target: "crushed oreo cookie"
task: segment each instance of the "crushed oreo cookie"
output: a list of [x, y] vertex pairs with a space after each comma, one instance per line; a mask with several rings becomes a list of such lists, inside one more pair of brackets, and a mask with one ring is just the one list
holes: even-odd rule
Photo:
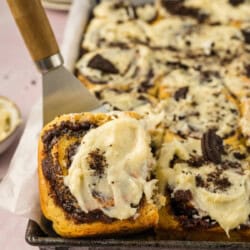
[[128, 6], [125, 8], [128, 16], [130, 19], [134, 19], [138, 18], [137, 13], [135, 7], [131, 5], [132, 6]]
[[245, 43], [250, 44], [250, 28], [242, 30], [242, 34], [244, 38]]
[[[209, 228], [215, 226], [217, 223], [208, 216], [202, 217], [200, 217], [198, 211], [192, 206], [190, 202], [192, 198], [192, 193], [188, 190], [177, 190], [174, 195], [171, 195], [170, 203], [172, 211], [177, 219], [181, 224], [183, 228], [189, 229], [200, 228]], [[168, 187], [166, 191], [166, 192], [170, 194], [173, 192]]]
[[212, 78], [219, 78], [221, 77], [219, 72], [218, 71], [206, 70], [205, 71], [201, 71], [201, 82], [204, 83], [210, 82], [214, 79]]
[[245, 73], [248, 78], [250, 78], [250, 64], [246, 65], [245, 66]]
[[186, 17], [190, 17], [195, 19], [199, 22], [202, 23], [207, 20], [209, 16], [205, 13], [203, 13], [200, 9], [192, 7], [188, 7], [183, 5], [184, 1], [182, 0], [162, 0], [162, 4], [165, 9], [171, 14], [173, 15], [177, 15]]
[[228, 178], [221, 176], [222, 172], [220, 171], [215, 171], [208, 174], [206, 179], [203, 178], [199, 175], [198, 174], [195, 178], [196, 187], [206, 188], [212, 192], [225, 191], [232, 185]]
[[241, 165], [241, 164], [235, 161], [230, 161], [226, 160], [221, 163], [221, 168], [225, 170], [228, 169], [235, 169], [242, 170]]
[[179, 69], [188, 70], [189, 68], [189, 66], [185, 64], [178, 61], [168, 61], [167, 60], [166, 65], [174, 68], [175, 69]]
[[199, 156], [195, 156], [193, 154], [189, 160], [187, 160], [187, 162], [189, 165], [189, 166], [193, 167], [197, 167], [197, 168], [202, 166], [205, 162], [203, 157]]
[[174, 154], [173, 158], [170, 160], [169, 165], [170, 168], [173, 168], [176, 163], [179, 163], [184, 162], [177, 156], [179, 155]]
[[108, 60], [101, 56], [102, 55], [97, 54], [90, 60], [87, 66], [91, 68], [99, 70], [105, 73], [112, 74], [118, 74], [119, 72], [119, 70]]
[[207, 131], [209, 132], [204, 133], [202, 137], [201, 144], [202, 151], [203, 157], [205, 160], [210, 161], [216, 164], [217, 164], [221, 163], [222, 159], [221, 155], [224, 153], [223, 141], [222, 138], [217, 135], [213, 129], [211, 129]]
[[190, 190], [177, 190], [174, 194], [174, 199], [178, 202], [187, 202], [192, 200], [192, 194]]
[[222, 175], [222, 171], [221, 170], [217, 170], [217, 171], [212, 172], [208, 174], [206, 181], [206, 185], [205, 185], [208, 189], [209, 187], [211, 191], [217, 192], [218, 190], [223, 191], [224, 191], [231, 186], [231, 184], [227, 177], [220, 176]]
[[200, 175], [196, 175], [195, 179], [196, 187], [205, 187], [206, 185], [205, 186], [205, 181], [203, 179]]
[[245, 2], [245, 0], [229, 0], [229, 3], [233, 6], [237, 6]]
[[107, 162], [105, 157], [104, 152], [103, 152], [98, 148], [88, 154], [87, 161], [89, 165], [90, 169], [94, 170], [95, 171], [97, 175], [102, 175], [104, 173], [105, 169], [107, 166]]
[[187, 86], [180, 88], [175, 92], [174, 97], [176, 101], [178, 101], [182, 99], [185, 99], [189, 90], [189, 87]]
[[126, 50], [129, 49], [129, 45], [123, 42], [112, 42], [108, 43], [108, 46], [111, 47], [118, 47], [118, 48]]

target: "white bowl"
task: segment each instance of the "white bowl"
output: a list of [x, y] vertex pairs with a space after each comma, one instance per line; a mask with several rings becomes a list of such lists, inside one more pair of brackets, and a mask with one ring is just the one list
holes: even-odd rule
[[1, 135], [1, 123], [0, 126], [0, 154], [1, 154], [10, 147], [10, 145], [14, 142], [16, 138], [19, 133], [19, 129], [22, 122], [21, 115], [21, 113], [18, 107], [11, 101], [7, 98], [2, 96], [0, 96], [0, 117], [1, 115], [1, 110], [3, 110], [7, 111], [9, 116], [10, 122], [10, 127], [9, 131], [4, 134]]

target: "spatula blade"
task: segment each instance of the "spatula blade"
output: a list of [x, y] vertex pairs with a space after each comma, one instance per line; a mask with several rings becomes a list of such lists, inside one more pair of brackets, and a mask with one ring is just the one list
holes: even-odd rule
[[100, 107], [101, 106], [98, 100], [88, 91], [84, 85], [67, 70], [62, 66], [59, 67], [43, 75], [43, 114], [44, 124], [46, 124], [52, 120], [57, 116], [62, 114], [82, 112], [91, 111]]

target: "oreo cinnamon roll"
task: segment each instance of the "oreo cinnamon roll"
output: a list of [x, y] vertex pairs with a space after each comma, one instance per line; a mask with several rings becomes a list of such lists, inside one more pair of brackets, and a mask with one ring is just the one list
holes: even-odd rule
[[159, 97], [161, 100], [165, 100], [165, 123], [168, 130], [178, 134], [183, 138], [188, 137], [201, 138], [203, 133], [209, 129], [213, 129], [217, 131], [218, 135], [225, 139], [236, 134], [239, 126], [240, 110], [237, 100], [228, 89], [224, 87], [223, 79], [221, 79], [217, 72], [199, 72], [192, 69], [186, 70], [179, 69], [173, 71], [162, 78], [160, 86]]
[[249, 162], [250, 156], [245, 146], [236, 140], [224, 140], [213, 130], [208, 130], [203, 134], [201, 139], [196, 139], [190, 138], [184, 139], [170, 132], [166, 132], [165, 142], [161, 150], [157, 175], [160, 185], [160, 192], [166, 196], [167, 204], [160, 212], [159, 228], [171, 232], [179, 239], [204, 240], [248, 240], [250, 232], [249, 228], [250, 208], [249, 204], [250, 180]]
[[155, 168], [155, 161], [151, 151], [149, 134], [139, 116], [135, 113], [118, 113], [109, 114], [92, 114], [88, 113], [64, 115], [57, 118], [46, 126], [41, 133], [39, 144], [39, 177], [40, 199], [42, 211], [45, 217], [52, 222], [54, 230], [60, 235], [66, 237], [83, 237], [95, 235], [131, 233], [145, 230], [155, 226], [158, 221], [158, 210], [156, 204], [156, 179], [152, 178], [152, 174]]
[[130, 89], [135, 88], [148, 77], [148, 72], [150, 71], [149, 62], [147, 58], [151, 52], [145, 47], [141, 46], [140, 47], [131, 49], [117, 48], [108, 48], [96, 50], [95, 52], [91, 52], [87, 53], [77, 62], [76, 67], [78, 73], [78, 77], [92, 92], [96, 92], [106, 88], [116, 89], [120, 91], [126, 91]]

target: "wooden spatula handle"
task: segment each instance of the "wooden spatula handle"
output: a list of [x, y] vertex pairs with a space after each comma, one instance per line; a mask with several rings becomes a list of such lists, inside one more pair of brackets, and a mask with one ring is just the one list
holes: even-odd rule
[[42, 6], [40, 0], [7, 0], [9, 6], [21, 33], [26, 44], [34, 61], [39, 61], [50, 56], [60, 52], [54, 35], [50, 25], [48, 19]]

